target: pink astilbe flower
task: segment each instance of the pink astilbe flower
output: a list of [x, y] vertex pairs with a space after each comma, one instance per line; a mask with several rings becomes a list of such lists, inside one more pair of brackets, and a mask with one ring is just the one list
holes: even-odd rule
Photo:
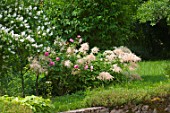
[[68, 55], [69, 54], [73, 54], [74, 52], [74, 48], [72, 47], [68, 47], [67, 50]]
[[80, 67], [78, 65], [74, 65], [74, 68], [77, 69]]
[[88, 43], [84, 43], [80, 45], [82, 46], [79, 48], [79, 50], [80, 52], [85, 53], [87, 53], [85, 52], [89, 50], [89, 46]]
[[75, 62], [81, 65], [85, 63], [85, 60], [81, 58], [82, 59], [79, 59]]
[[45, 52], [44, 54], [45, 56], [49, 56], [49, 52]]
[[91, 53], [95, 54], [99, 52], [99, 48], [95, 47], [94, 46], [91, 50]]
[[77, 38], [81, 38], [81, 35], [77, 35]]
[[112, 70], [117, 73], [120, 73], [122, 70], [119, 66], [118, 67], [116, 63], [115, 65], [114, 63], [113, 68]]
[[139, 66], [134, 62], [130, 62], [130, 64], [128, 68], [130, 68], [128, 69], [132, 71], [134, 70]]
[[117, 56], [113, 53], [110, 55], [106, 55], [106, 59], [110, 61], [116, 60], [115, 59]]
[[102, 72], [98, 75], [100, 76], [97, 76], [98, 79], [103, 80], [112, 80], [114, 78], [111, 74], [110, 76], [110, 73], [106, 72]]
[[40, 64], [40, 62], [36, 59], [38, 58], [34, 58], [31, 63], [30, 66], [30, 67], [34, 72], [38, 73], [42, 73], [46, 71], [47, 71], [47, 70], [43, 68]]
[[64, 66], [70, 68], [72, 64], [70, 60], [66, 60], [65, 62], [64, 60]]
[[60, 58], [58, 57], [56, 57], [56, 61], [60, 61]]
[[116, 55], [121, 55], [125, 53], [120, 49], [118, 48], [113, 51]]
[[56, 65], [55, 64], [55, 62], [51, 61], [50, 61], [49, 65], [52, 66]]
[[75, 41], [71, 38], [68, 40], [73, 43]]
[[88, 55], [84, 58], [89, 64], [91, 61], [95, 61], [96, 59], [96, 58], [92, 53]]
[[122, 61], [123, 62], [137, 62], [141, 60], [141, 59], [134, 54], [132, 53], [125, 53], [121, 55], [119, 55], [119, 57]]
[[87, 70], [88, 69], [88, 65], [85, 65], [84, 70]]

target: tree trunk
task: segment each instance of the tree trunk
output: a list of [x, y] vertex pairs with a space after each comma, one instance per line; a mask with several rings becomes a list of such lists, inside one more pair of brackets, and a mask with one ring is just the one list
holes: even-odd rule
[[36, 90], [36, 96], [40, 95], [39, 94], [38, 89], [38, 84], [39, 74], [37, 72], [36, 77], [36, 84], [35, 82]]
[[25, 88], [24, 81], [24, 77], [22, 73], [21, 74], [22, 87], [22, 97], [25, 97]]

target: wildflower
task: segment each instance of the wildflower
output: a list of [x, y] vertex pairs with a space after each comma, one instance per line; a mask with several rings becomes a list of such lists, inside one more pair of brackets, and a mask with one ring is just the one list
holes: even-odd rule
[[44, 54], [45, 56], [49, 56], [49, 52], [45, 52]]
[[51, 61], [50, 61], [49, 65], [52, 66], [56, 65], [55, 64], [55, 62]]
[[60, 61], [60, 58], [58, 57], [56, 57], [56, 61]]
[[110, 73], [106, 72], [102, 72], [98, 75], [100, 76], [97, 76], [98, 79], [103, 80], [110, 80], [114, 78], [111, 74], [110, 76]]
[[80, 67], [78, 65], [74, 65], [74, 68], [77, 69]]
[[98, 53], [99, 49], [100, 48], [94, 47], [91, 49], [91, 51], [93, 54]]
[[71, 38], [68, 40], [73, 43], [75, 41]]

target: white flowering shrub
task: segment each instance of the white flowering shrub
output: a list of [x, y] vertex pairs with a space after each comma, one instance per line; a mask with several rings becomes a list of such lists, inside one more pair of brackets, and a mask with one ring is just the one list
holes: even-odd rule
[[[46, 48], [51, 44], [49, 43], [53, 41], [53, 37], [55, 37], [55, 32], [54, 32], [56, 27], [53, 25], [52, 21], [43, 10], [41, 6], [38, 2], [34, 2], [33, 6], [30, 1], [26, 5], [26, 2], [14, 0], [1, 0], [0, 3], [0, 74], [3, 79], [5, 79], [1, 81], [3, 82], [9, 81], [14, 78], [17, 77], [21, 78], [22, 82], [22, 89], [24, 92], [24, 75], [29, 69], [26, 68], [26, 67], [28, 63], [28, 59], [31, 55], [33, 57], [35, 56], [41, 52], [46, 51]], [[8, 79], [4, 76], [6, 75], [10, 75]], [[15, 75], [12, 78], [11, 75]]]
[[[82, 43], [82, 39], [80, 35], [79, 35], [74, 39], [70, 38], [70, 40], [69, 41], [65, 41], [57, 36], [56, 40], [54, 42], [53, 47], [49, 48], [46, 52], [39, 56], [39, 61], [43, 63], [44, 64], [41, 64], [47, 72], [46, 79], [47, 80], [52, 82], [52, 86], [53, 88], [52, 93], [55, 95], [61, 95], [74, 92], [78, 90], [82, 90], [88, 88], [94, 88], [103, 85], [107, 85], [111, 83], [115, 83], [122, 82], [129, 79], [130, 79], [134, 78], [129, 74], [130, 70], [134, 70], [137, 66], [136, 62], [140, 61], [141, 59], [130, 51], [128, 48], [124, 47], [115, 48], [114, 50], [107, 50], [103, 52], [100, 52], [99, 48], [95, 47], [94, 47], [90, 50], [89, 44], [85, 42], [86, 43]], [[35, 70], [36, 68], [36, 64], [34, 68]]]

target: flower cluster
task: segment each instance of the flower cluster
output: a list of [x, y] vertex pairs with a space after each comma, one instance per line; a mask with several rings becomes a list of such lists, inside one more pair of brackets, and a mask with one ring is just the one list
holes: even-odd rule
[[[112, 75], [117, 74], [119, 74], [123, 72], [125, 68], [128, 68], [128, 70], [134, 70], [137, 66], [136, 62], [140, 61], [141, 59], [131, 52], [128, 48], [124, 47], [115, 48], [114, 50], [107, 50], [103, 52], [104, 53], [99, 52], [99, 48], [95, 47], [93, 47], [90, 51], [89, 44], [87, 43], [80, 43], [81, 37], [79, 34], [75, 39], [71, 38], [69, 39], [70, 43], [68, 45], [67, 42], [62, 39], [58, 37], [56, 39], [53, 44], [57, 46], [57, 47], [50, 51], [58, 51], [58, 53], [54, 52], [45, 52], [44, 55], [49, 57], [50, 59], [47, 64], [51, 67], [52, 66], [58, 68], [62, 68], [61, 71], [65, 71], [64, 69], [70, 70], [70, 75], [83, 75], [81, 74], [87, 75], [87, 74], [92, 76], [90, 77], [96, 78], [100, 80], [114, 80], [115, 77]], [[98, 75], [95, 74], [99, 73], [98, 74]], [[90, 53], [88, 52], [91, 51]]]
[[[34, 49], [35, 47], [36, 52], [46, 51], [45, 49], [45, 45], [47, 45], [48, 41], [47, 42], [48, 37], [52, 37], [54, 34], [55, 29], [56, 27], [52, 25], [50, 18], [47, 17], [42, 9], [40, 9], [38, 5], [34, 4], [34, 6], [32, 5], [28, 6], [24, 6], [24, 4], [21, 5], [20, 3], [16, 1], [15, 4], [6, 4], [1, 6], [0, 9], [1, 10], [0, 15], [0, 33], [1, 31], [0, 37], [3, 37], [0, 39], [1, 41], [0, 46], [5, 46], [1, 44], [5, 42], [10, 45], [8, 48], [9, 52], [13, 53], [14, 54], [15, 52], [9, 50], [16, 49], [16, 47], [15, 43], [23, 44], [24, 42], [25, 46], [25, 49], [30, 49], [30, 47]], [[4, 34], [9, 35], [11, 36], [7, 38], [5, 38]]]

